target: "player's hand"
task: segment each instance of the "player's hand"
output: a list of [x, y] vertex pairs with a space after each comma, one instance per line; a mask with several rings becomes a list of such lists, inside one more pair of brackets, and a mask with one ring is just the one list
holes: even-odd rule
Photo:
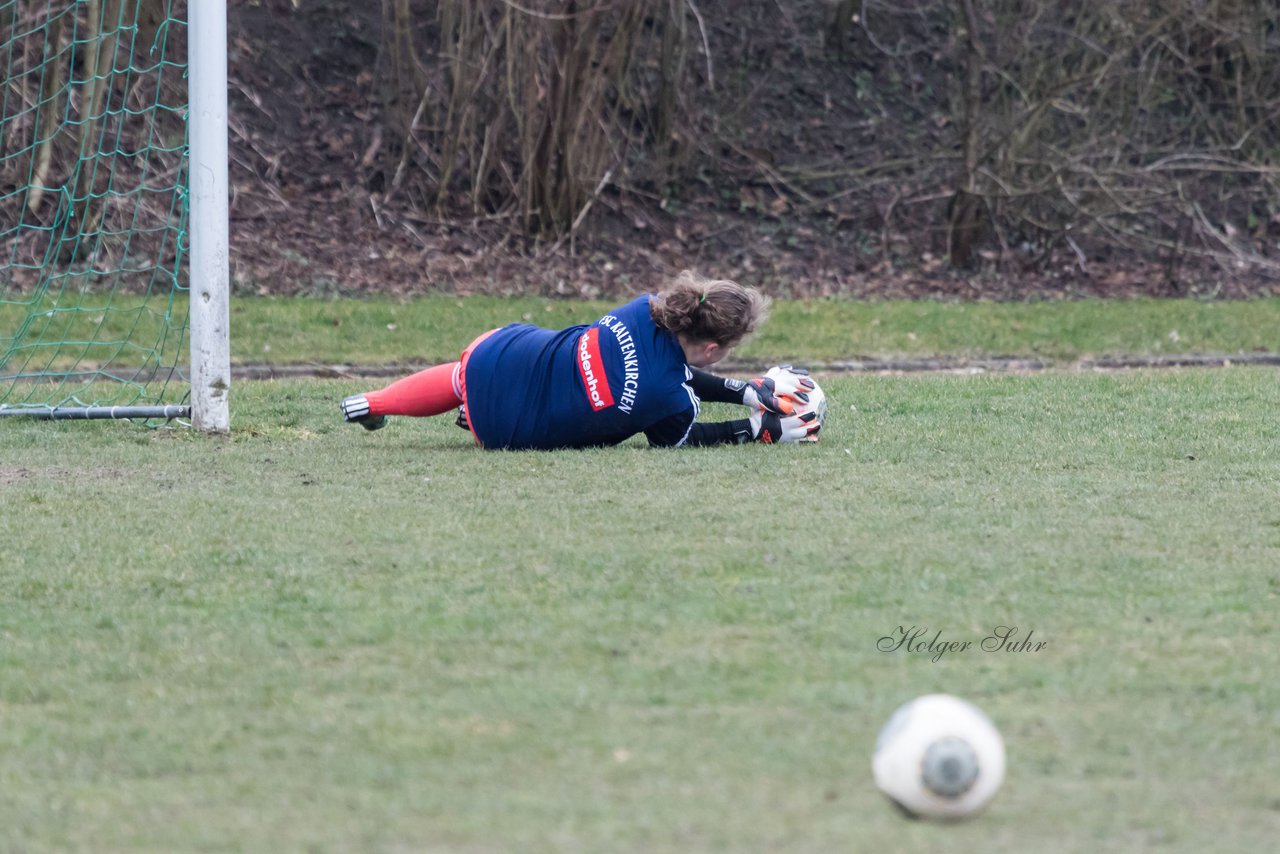
[[780, 415], [762, 410], [754, 410], [750, 417], [753, 441], [767, 444], [807, 442], [817, 442], [822, 424], [816, 412], [809, 412], [802, 415]]
[[809, 399], [807, 392], [812, 390], [815, 386], [814, 382], [808, 378], [808, 370], [784, 365], [787, 375], [780, 377], [761, 377], [748, 381], [743, 393], [743, 403], [755, 410], [784, 415], [791, 415], [795, 410], [795, 403], [807, 403]]

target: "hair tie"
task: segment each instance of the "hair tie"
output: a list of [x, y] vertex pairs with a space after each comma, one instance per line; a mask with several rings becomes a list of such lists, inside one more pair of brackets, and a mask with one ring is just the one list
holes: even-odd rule
[[705, 303], [706, 297], [705, 293], [700, 295], [699, 296], [698, 300], [699, 304]]

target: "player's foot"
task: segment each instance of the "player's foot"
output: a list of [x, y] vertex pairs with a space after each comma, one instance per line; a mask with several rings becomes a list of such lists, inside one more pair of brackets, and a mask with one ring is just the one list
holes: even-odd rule
[[344, 421], [352, 423], [357, 423], [370, 431], [380, 429], [386, 425], [387, 419], [386, 415], [370, 415], [369, 404], [364, 394], [359, 394], [348, 397], [342, 401], [341, 405]]
[[470, 430], [470, 427], [465, 405], [459, 407], [455, 422], [456, 426], [465, 430]]

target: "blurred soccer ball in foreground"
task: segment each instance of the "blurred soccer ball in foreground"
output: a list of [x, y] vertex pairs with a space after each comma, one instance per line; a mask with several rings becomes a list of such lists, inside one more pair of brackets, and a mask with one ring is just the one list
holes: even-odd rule
[[876, 785], [910, 817], [943, 820], [958, 820], [973, 816], [987, 805], [1000, 787], [1005, 774], [1005, 752], [1002, 738], [990, 719], [973, 704], [949, 695], [935, 694], [920, 697], [900, 707], [884, 726], [878, 737], [872, 765]]
[[[817, 414], [819, 424], [824, 423], [827, 407], [827, 399], [825, 393], [812, 377], [806, 377], [814, 385], [813, 389], [807, 392], [808, 402], [794, 401], [796, 407], [794, 415], [803, 415], [809, 412], [813, 412]], [[781, 385], [783, 380], [793, 380], [799, 377], [790, 368], [790, 366], [783, 365], [770, 368], [765, 375]], [[807, 441], [817, 441], [817, 437], [815, 437]]]

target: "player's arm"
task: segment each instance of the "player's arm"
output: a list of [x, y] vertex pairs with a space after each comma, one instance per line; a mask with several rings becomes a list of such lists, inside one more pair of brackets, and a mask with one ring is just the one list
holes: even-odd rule
[[707, 446], [726, 444], [797, 442], [815, 438], [821, 427], [816, 414], [811, 412], [801, 416], [782, 416], [760, 410], [755, 411], [750, 418], [719, 422], [694, 422], [695, 412], [690, 410], [663, 419], [644, 431], [652, 447]]
[[692, 376], [689, 385], [700, 400], [745, 405], [753, 409], [787, 416], [795, 411], [794, 401], [807, 402], [808, 392], [814, 388], [814, 383], [808, 378], [806, 370], [791, 368], [787, 378], [761, 377], [748, 381], [716, 376], [709, 372], [690, 368]]
[[691, 377], [688, 384], [701, 401], [706, 401], [736, 404], [744, 404], [744, 392], [747, 386], [745, 381], [724, 377], [720, 377], [709, 372], [694, 368], [690, 368]]
[[711, 423], [694, 421], [695, 414], [693, 409], [664, 418], [644, 431], [652, 447], [707, 446], [726, 444], [738, 444], [752, 440], [752, 431], [749, 419]]
[[693, 443], [689, 441], [695, 432], [697, 409], [692, 407], [688, 409], [661, 419], [644, 430], [647, 439], [651, 447], [677, 447]]

